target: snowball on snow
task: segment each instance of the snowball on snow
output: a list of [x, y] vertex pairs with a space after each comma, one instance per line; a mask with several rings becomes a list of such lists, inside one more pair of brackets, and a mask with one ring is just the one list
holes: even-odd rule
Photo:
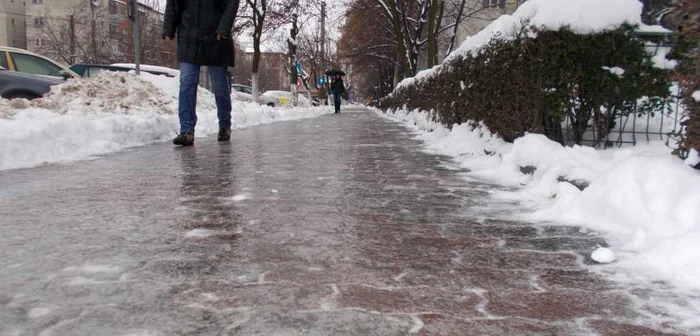
[[604, 264], [612, 263], [615, 259], [615, 255], [613, 251], [608, 248], [602, 247], [600, 247], [591, 254], [591, 258], [595, 261], [599, 263]]
[[700, 164], [700, 154], [697, 150], [693, 149], [691, 149], [689, 153], [687, 158], [685, 159], [685, 163], [691, 166], [695, 166], [699, 164]]

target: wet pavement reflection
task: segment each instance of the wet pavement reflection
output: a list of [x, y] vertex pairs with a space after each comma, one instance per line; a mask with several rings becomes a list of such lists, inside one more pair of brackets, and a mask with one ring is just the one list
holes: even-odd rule
[[495, 186], [461, 179], [463, 171], [450, 166], [447, 158], [422, 153], [407, 129], [360, 109], [308, 120], [274, 124], [235, 131], [229, 144], [201, 138], [193, 148], [174, 148], [166, 143], [143, 147], [91, 161], [4, 172], [0, 176], [0, 335], [598, 335], [691, 335], [700, 329], [682, 328], [673, 317], [666, 316], [653, 305], [654, 298], [671, 295], [661, 287], [637, 287], [609, 281], [591, 271], [587, 254], [605, 241], [599, 234], [562, 226], [535, 226], [503, 219], [503, 213], [517, 211], [516, 205], [491, 202], [489, 192]]

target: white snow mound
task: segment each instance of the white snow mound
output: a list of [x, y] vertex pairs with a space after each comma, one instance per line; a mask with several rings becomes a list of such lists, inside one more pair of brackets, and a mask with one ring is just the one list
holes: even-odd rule
[[[0, 98], [0, 170], [30, 167], [48, 163], [80, 160], [133, 147], [172, 139], [179, 130], [177, 111], [179, 91], [179, 79], [142, 73], [139, 77], [132, 73], [115, 73], [105, 72], [95, 77], [71, 80], [55, 87], [44, 98], [31, 101], [20, 99], [9, 101]], [[241, 103], [232, 95], [233, 105], [232, 118], [233, 128], [240, 128], [282, 121], [314, 117], [331, 112], [330, 108], [272, 108], [252, 103]], [[205, 137], [218, 132], [218, 121], [214, 96], [211, 92], [200, 87], [197, 102], [198, 121], [195, 133], [197, 137]]]

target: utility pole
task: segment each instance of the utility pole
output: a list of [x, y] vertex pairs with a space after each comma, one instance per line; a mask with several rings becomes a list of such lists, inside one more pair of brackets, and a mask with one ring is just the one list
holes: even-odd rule
[[75, 20], [74, 15], [70, 15], [69, 18], [69, 59], [71, 64], [75, 64], [75, 49], [76, 45], [75, 32]]
[[[320, 64], [322, 72], [321, 76], [325, 76], [325, 72], [327, 71], [326, 58], [326, 26], [325, 28], [326, 20], [326, 4], [325, 0], [322, 0], [321, 3], [321, 44], [320, 48], [321, 52], [321, 64]], [[327, 88], [326, 90], [327, 83], [323, 82], [325, 84], [320, 87], [319, 98], [323, 100], [327, 99]]]
[[93, 54], [93, 58], [92, 62], [94, 63], [98, 63], [98, 57], [97, 42], [96, 31], [95, 8], [98, 4], [93, 0], [94, 1], [90, 1], [91, 15], [91, 32], [92, 42]]
[[140, 48], [139, 11], [139, 7], [138, 0], [129, 0], [128, 9], [128, 17], [133, 21], [132, 28], [133, 39], [134, 49], [134, 57], [135, 69], [136, 75], [140, 75]]

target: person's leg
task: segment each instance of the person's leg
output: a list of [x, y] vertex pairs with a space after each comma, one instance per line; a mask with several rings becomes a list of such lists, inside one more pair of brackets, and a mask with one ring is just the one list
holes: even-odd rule
[[215, 67], [211, 66], [208, 67], [212, 84], [212, 90], [215, 96], [219, 122], [219, 128], [222, 130], [230, 130], [231, 126], [231, 113], [232, 109], [231, 94], [231, 84], [226, 67]]
[[341, 99], [341, 95], [338, 93], [334, 93], [333, 98], [334, 96], [334, 100], [335, 112], [338, 113], [340, 112]]
[[200, 65], [189, 63], [180, 63], [180, 77], [179, 100], [179, 105], [178, 109], [180, 122], [180, 132], [185, 133], [189, 132], [193, 133], [197, 122], [196, 110], [197, 96], [197, 92], [199, 81]]

